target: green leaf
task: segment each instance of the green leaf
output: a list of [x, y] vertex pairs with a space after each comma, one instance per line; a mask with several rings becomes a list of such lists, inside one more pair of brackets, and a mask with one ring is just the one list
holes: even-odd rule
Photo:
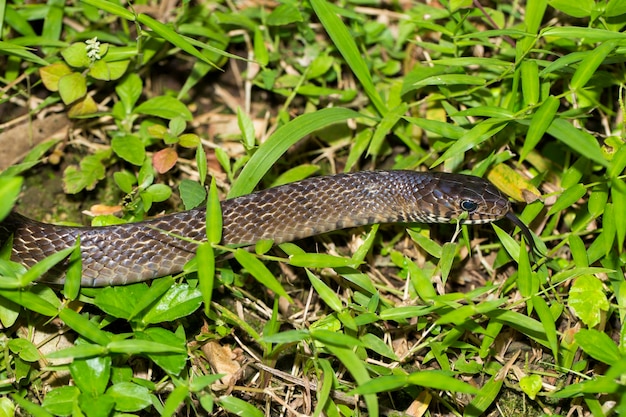
[[556, 325], [557, 318], [554, 317], [548, 305], [544, 299], [538, 296], [534, 295], [531, 298], [532, 304], [540, 320], [544, 327], [548, 341], [554, 357], [558, 358], [559, 349]]
[[93, 301], [96, 306], [111, 316], [128, 320], [132, 318], [136, 305], [132, 301], [139, 300], [142, 295], [146, 293], [148, 289], [144, 283], [139, 284], [123, 286], [105, 287], [98, 291]]
[[466, 151], [476, 147], [506, 127], [509, 121], [507, 120], [489, 119], [475, 125], [471, 130], [467, 132], [458, 140], [453, 143], [430, 167], [434, 167], [453, 157], [457, 157], [465, 153]]
[[74, 386], [64, 386], [55, 388], [46, 394], [42, 404], [43, 408], [54, 415], [61, 416], [67, 416], [72, 415], [73, 410], [77, 407], [80, 391], [78, 387]]
[[605, 159], [597, 140], [590, 134], [580, 129], [576, 128], [566, 120], [556, 118], [552, 123], [546, 132], [569, 147], [580, 155], [585, 157], [605, 167], [609, 167], [609, 162]]
[[178, 284], [173, 286], [147, 310], [143, 318], [143, 322], [148, 323], [157, 323], [173, 321], [189, 315], [199, 308], [202, 302], [202, 296], [199, 290], [191, 288], [188, 284]]
[[88, 67], [91, 63], [91, 61], [87, 54], [87, 48], [86, 44], [82, 42], [72, 44], [67, 48], [61, 52], [62, 56], [67, 63], [69, 65], [76, 68], [83, 68]]
[[12, 209], [20, 193], [23, 181], [22, 177], [0, 177], [0, 221], [8, 215]]
[[422, 371], [413, 373], [407, 376], [407, 382], [410, 384], [442, 390], [472, 394], [477, 394], [477, 389], [469, 384], [458, 380], [450, 376], [447, 372], [436, 370], [430, 371]]
[[137, 166], [142, 166], [146, 157], [146, 154], [144, 146], [141, 140], [137, 136], [128, 134], [130, 135], [116, 136], [111, 141], [111, 146], [114, 152], [121, 158]]
[[84, 76], [78, 73], [72, 73], [63, 76], [59, 79], [58, 90], [61, 98], [66, 105], [72, 103], [85, 96], [87, 92], [86, 80]]
[[446, 282], [452, 267], [456, 253], [457, 249], [457, 245], [449, 242], [444, 244], [442, 249], [441, 258], [438, 265], [440, 269], [442, 276], [442, 280], [445, 285]]
[[142, 103], [134, 109], [134, 113], [155, 116], [170, 120], [179, 117], [188, 122], [192, 120], [193, 116], [187, 107], [178, 99], [168, 96], [157, 96]]
[[286, 171], [281, 174], [272, 182], [271, 187], [274, 187], [289, 183], [298, 181], [307, 178], [311, 176], [319, 171], [320, 167], [316, 165], [302, 164], [304, 165], [299, 165]]
[[265, 44], [263, 36], [263, 32], [257, 27], [255, 27], [254, 32], [254, 56], [256, 61], [263, 67], [267, 66], [269, 59], [269, 55], [268, 50]]
[[22, 285], [28, 284], [42, 277], [56, 265], [63, 261], [71, 255], [75, 248], [76, 247], [72, 246], [58, 251], [38, 262], [26, 271], [21, 278]]
[[489, 407], [493, 404], [503, 385], [503, 378], [498, 378], [497, 374], [489, 379], [480, 389], [478, 393], [470, 403], [465, 408], [463, 416], [466, 417], [478, 417], [484, 415]]
[[0, 41], [0, 52], [7, 55], [17, 57], [23, 59], [28, 62], [34, 63], [40, 66], [46, 66], [50, 64], [49, 62], [43, 59], [34, 53], [29, 51], [28, 48], [8, 42]]
[[215, 177], [212, 177], [209, 192], [209, 197], [207, 202], [206, 221], [206, 225], [207, 229], [206, 233], [208, 242], [212, 244], [219, 244], [222, 240], [222, 231], [223, 223], [221, 205], [215, 179]]
[[542, 138], [554, 119], [559, 106], [559, 100], [553, 96], [546, 97], [546, 99], [532, 117], [524, 143], [520, 155], [520, 163], [525, 159], [531, 151], [535, 149], [537, 145]]
[[122, 77], [126, 71], [130, 63], [129, 60], [111, 62], [100, 60], [94, 63], [89, 69], [88, 74], [92, 77], [99, 80], [107, 81], [116, 80]]
[[196, 253], [198, 268], [198, 278], [199, 282], [198, 287], [201, 293], [205, 308], [205, 312], [208, 316], [211, 304], [213, 290], [215, 277], [215, 254], [213, 248], [210, 243], [206, 242], [199, 245]]
[[[365, 362], [353, 350], [353, 344], [349, 347], [342, 347], [331, 345], [324, 346], [334, 355], [337, 357], [350, 373], [356, 382], [358, 386], [362, 386], [371, 380]], [[363, 394], [366, 404], [369, 417], [379, 417], [379, 405], [377, 396], [374, 394]]]
[[102, 10], [130, 21], [135, 21], [135, 14], [116, 3], [106, 0], [82, 0], [83, 3], [90, 5], [100, 10]]
[[96, 187], [97, 182], [105, 177], [105, 167], [102, 162], [111, 156], [111, 150], [105, 150], [82, 158], [79, 169], [74, 166], [68, 166], [64, 173], [64, 191], [69, 194], [75, 194], [83, 190], [92, 190]]
[[102, 346], [105, 346], [109, 344], [111, 340], [111, 336], [107, 333], [99, 329], [97, 325], [87, 319], [87, 318], [68, 308], [64, 308], [59, 313], [59, 317], [71, 328], [83, 337], [96, 343]]
[[173, 28], [162, 23], [145, 14], [137, 14], [137, 21], [147, 26], [164, 39], [196, 58], [214, 67], [216, 65], [212, 62], [195, 48], [188, 39], [177, 33]]
[[254, 417], [264, 417], [264, 414], [254, 405], [248, 402], [238, 398], [231, 396], [224, 396], [217, 399], [217, 403], [225, 410], [229, 413], [239, 416]]
[[[136, 333], [138, 345], [155, 364], [167, 372], [172, 375], [179, 375], [184, 368], [187, 362], [187, 356], [186, 341], [181, 326], [178, 331], [175, 333], [165, 329], [154, 327], [141, 332]], [[154, 351], [148, 352], [145, 344], [138, 344], [147, 341], [153, 342]]]
[[39, 73], [42, 81], [47, 89], [51, 91], [55, 92], [59, 90], [59, 82], [61, 78], [67, 75], [72, 74], [72, 70], [63, 62], [59, 62], [40, 68]]
[[8, 340], [8, 346], [11, 351], [19, 356], [23, 360], [27, 362], [36, 362], [41, 358], [39, 353], [37, 349], [34, 344], [30, 341], [20, 337]]
[[187, 397], [189, 393], [189, 388], [185, 385], [179, 385], [169, 394], [167, 399], [160, 414], [163, 416], [174, 416], [176, 412], [179, 407]]
[[132, 339], [128, 339], [124, 340], [114, 340], [107, 345], [107, 350], [112, 353], [139, 354], [149, 354], [153, 353], [157, 354], [170, 353], [185, 353], [186, 351], [185, 347], [177, 345], [173, 346], [169, 344], [146, 340]]
[[274, 26], [280, 26], [303, 21], [303, 17], [297, 8], [290, 4], [280, 4], [268, 15], [266, 21], [267, 25]]
[[594, 6], [594, 0], [579, 0], [575, 2], [570, 1], [566, 0], [549, 0], [548, 2], [550, 6], [564, 13], [573, 17], [581, 18], [585, 17], [589, 17]]
[[366, 62], [361, 52], [355, 43], [354, 38], [340, 19], [338, 18], [336, 13], [325, 0], [312, 0], [311, 5], [335, 46], [342, 55], [348, 65], [359, 81], [363, 89], [375, 107], [379, 114], [383, 116], [387, 114], [387, 108], [380, 96], [377, 89], [374, 84]]
[[[38, 292], [46, 291], [46, 290], [36, 289], [38, 290], [33, 289], [26, 291], [0, 290], [0, 296], [14, 303], [30, 310], [46, 316], [52, 317], [56, 315], [60, 307], [60, 303], [57, 297], [52, 300], [44, 294], [39, 294]], [[52, 290], [47, 289], [47, 291], [52, 292]]]
[[542, 387], [542, 380], [541, 376], [536, 374], [528, 375], [521, 378], [519, 382], [520, 388], [528, 395], [531, 400], [534, 400], [536, 396], [540, 391]]
[[369, 155], [378, 155], [384, 140], [402, 116], [406, 113], [408, 106], [405, 102], [388, 111], [378, 125], [371, 139], [369, 147], [367, 151]]
[[583, 351], [593, 358], [609, 365], [619, 363], [624, 360], [624, 356], [620, 353], [619, 349], [615, 343], [606, 333], [593, 329], [581, 329], [575, 336], [575, 340]]
[[572, 206], [576, 203], [586, 194], [587, 190], [582, 184], [575, 184], [575, 185], [565, 190], [550, 209], [547, 215], [550, 216]]
[[130, 382], [121, 382], [112, 386], [107, 390], [107, 394], [115, 400], [115, 410], [123, 412], [135, 412], [149, 407], [152, 403], [151, 395], [148, 389], [140, 385]]
[[305, 253], [303, 254], [295, 254], [289, 256], [289, 264], [295, 266], [308, 268], [345, 267], [351, 267], [356, 268], [362, 262], [349, 258], [345, 258], [327, 254]]
[[349, 335], [342, 333], [321, 328], [312, 328], [310, 331], [312, 338], [326, 345], [330, 345], [345, 348], [352, 348], [356, 346], [362, 346], [361, 341]]
[[101, 356], [85, 359], [74, 359], [69, 367], [70, 373], [76, 385], [80, 389], [82, 393], [87, 393], [95, 397], [105, 392], [110, 377], [111, 367], [111, 357], [107, 356]]
[[116, 184], [124, 193], [129, 194], [133, 191], [133, 188], [136, 184], [137, 180], [135, 176], [128, 171], [118, 171], [113, 174], [114, 180]]
[[242, 135], [244, 146], [248, 149], [252, 149], [255, 145], [256, 141], [254, 125], [252, 121], [248, 115], [239, 107], [237, 107], [237, 119], [238, 125]]
[[258, 258], [241, 248], [236, 250], [235, 255], [235, 259], [261, 284], [278, 295], [286, 298], [291, 304], [292, 300], [290, 297], [276, 278]]
[[153, 280], [149, 287], [144, 283], [138, 283], [123, 287], [121, 288], [138, 287], [131, 290], [127, 293], [129, 298], [127, 299], [132, 309], [130, 320], [134, 319], [136, 317], [139, 319], [143, 319], [143, 315], [152, 307], [155, 301], [161, 299], [166, 292], [170, 291], [175, 284], [173, 279], [170, 275], [159, 279]]
[[167, 200], [171, 196], [172, 192], [171, 188], [164, 184], [152, 184], [143, 192], [148, 193], [152, 196], [151, 197], [152, 201], [157, 202], [162, 202]]
[[593, 276], [589, 275], [583, 275], [576, 280], [570, 289], [569, 294], [569, 306], [580, 319], [589, 327], [593, 327], [600, 323], [602, 315], [602, 311], [608, 311], [609, 307], [609, 303], [604, 292], [602, 282]]
[[306, 272], [309, 279], [313, 287], [320, 297], [326, 304], [330, 308], [337, 312], [341, 311], [343, 309], [343, 305], [341, 301], [334, 291], [328, 287], [325, 283], [307, 269]]
[[265, 141], [248, 162], [231, 188], [227, 198], [231, 198], [251, 193], [260, 180], [281, 156], [294, 144], [314, 131], [348, 119], [360, 117], [360, 114], [352, 110], [341, 108], [327, 108], [311, 113], [307, 113], [292, 120], [280, 128]]
[[614, 222], [617, 238], [617, 244], [619, 248], [623, 247], [623, 244], [626, 237], [626, 217], [622, 214], [626, 212], [626, 184], [623, 179], [616, 178], [611, 181], [611, 196], [614, 206], [614, 214], [613, 219], [609, 219], [607, 215], [605, 222], [609, 223], [614, 220]]
[[362, 342], [364, 347], [373, 351], [382, 356], [390, 359], [394, 361], [400, 360], [399, 359], [390, 346], [377, 336], [371, 333], [366, 333], [360, 337], [361, 342]]
[[426, 86], [432, 86], [441, 85], [445, 86], [460, 85], [484, 85], [486, 81], [482, 78], [474, 76], [458, 74], [442, 74], [439, 75], [428, 77], [417, 82], [414, 85], [415, 88], [418, 88]]
[[531, 106], [537, 104], [539, 100], [539, 84], [538, 65], [536, 60], [524, 60], [521, 64], [521, 72], [522, 92], [524, 100], [524, 104], [527, 106]]
[[83, 118], [86, 116], [92, 115], [97, 112], [97, 105], [93, 99], [90, 95], [86, 95], [72, 104], [67, 114], [71, 118]]
[[[596, 73], [597, 69], [607, 56], [618, 46], [616, 41], [611, 40], [603, 43], [591, 51], [587, 51], [587, 55], [580, 64], [573, 76], [570, 84], [571, 88], [575, 91], [583, 88]], [[587, 0], [589, 1], [594, 2], [591, 0]]]
[[263, 335], [263, 341], [270, 343], [280, 344], [295, 343], [307, 339], [309, 336], [309, 332], [306, 330], [290, 330], [282, 332], [271, 335]]
[[545, 330], [540, 322], [532, 318], [517, 312], [500, 309], [488, 311], [484, 314], [492, 319], [504, 323], [526, 335], [544, 346], [548, 346], [547, 337], [545, 334]]
[[197, 182], [187, 179], [183, 179], [179, 186], [179, 190], [182, 201], [186, 210], [190, 210], [199, 206], [206, 198], [206, 188]]
[[117, 94], [124, 106], [125, 111], [127, 115], [132, 113], [134, 107], [142, 92], [143, 83], [139, 75], [132, 73], [127, 75], [124, 79], [117, 83], [115, 90]]

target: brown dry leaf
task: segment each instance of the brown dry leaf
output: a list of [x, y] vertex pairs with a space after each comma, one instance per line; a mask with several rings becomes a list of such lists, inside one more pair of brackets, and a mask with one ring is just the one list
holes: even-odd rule
[[225, 376], [221, 378], [221, 381], [224, 385], [229, 386], [234, 384], [238, 378], [241, 367], [240, 363], [235, 360], [237, 357], [229, 346], [225, 346], [216, 341], [210, 341], [202, 346], [202, 350], [208, 360], [213, 372], [220, 374], [225, 374]]
[[122, 206], [118, 205], [112, 206], [100, 204], [96, 204], [91, 206], [89, 210], [83, 211], [83, 214], [94, 217], [104, 215], [109, 215], [118, 213], [122, 211]]
[[431, 401], [432, 401], [432, 396], [427, 390], [423, 390], [418, 396], [410, 405], [405, 412], [408, 415], [414, 417], [419, 417], [424, 416], [427, 411]]

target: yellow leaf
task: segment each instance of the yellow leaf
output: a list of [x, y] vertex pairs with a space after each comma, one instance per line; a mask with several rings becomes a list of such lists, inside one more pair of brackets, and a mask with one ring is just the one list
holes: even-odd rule
[[71, 118], [79, 117], [89, 115], [97, 112], [97, 105], [91, 96], [85, 96], [80, 100], [74, 104], [73, 104], [68, 113], [68, 116]]
[[487, 178], [499, 189], [517, 201], [530, 203], [541, 198], [541, 194], [537, 188], [532, 185], [529, 181], [516, 171], [505, 164], [496, 165], [488, 174]]
[[45, 87], [50, 91], [55, 92], [59, 90], [59, 81], [62, 77], [71, 73], [71, 69], [63, 62], [60, 62], [43, 67], [39, 69], [40, 76]]
[[61, 98], [65, 104], [70, 104], [85, 96], [87, 91], [86, 80], [84, 76], [78, 73], [73, 72], [60, 78], [58, 85]]

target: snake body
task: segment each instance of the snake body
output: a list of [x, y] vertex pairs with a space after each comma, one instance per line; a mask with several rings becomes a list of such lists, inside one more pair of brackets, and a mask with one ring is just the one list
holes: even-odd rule
[[[456, 174], [402, 171], [365, 171], [354, 173], [317, 177], [268, 189], [221, 202], [223, 217], [223, 244], [251, 244], [263, 239], [271, 239], [276, 243], [295, 240], [334, 230], [377, 223], [413, 222], [432, 223], [446, 223], [466, 212], [462, 223], [487, 223], [510, 215], [510, 203], [491, 183], [478, 177]], [[13, 212], [0, 225], [0, 242], [5, 242], [13, 235], [12, 259], [29, 267], [53, 253], [73, 245], [79, 236], [82, 256], [82, 286], [89, 287], [128, 284], [180, 272], [185, 264], [194, 256], [198, 241], [205, 241], [205, 209], [194, 209], [136, 223], [98, 227], [80, 227], [58, 226], [35, 221]], [[63, 272], [54, 271], [41, 279], [58, 285], [64, 282]]]

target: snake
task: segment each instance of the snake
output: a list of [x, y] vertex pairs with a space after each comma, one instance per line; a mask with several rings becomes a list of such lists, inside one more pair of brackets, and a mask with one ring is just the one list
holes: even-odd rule
[[[388, 171], [364, 171], [314, 177], [259, 191], [220, 202], [223, 228], [221, 245], [248, 246], [262, 240], [273, 240], [274, 245], [337, 230], [380, 223], [446, 223], [457, 221], [462, 224], [476, 224], [492, 222], [506, 217], [519, 227], [529, 243], [533, 241], [530, 231], [513, 213], [509, 200], [490, 181], [471, 175], [427, 171], [392, 170]], [[13, 211], [0, 223], [0, 243], [12, 242], [11, 259], [28, 268], [50, 255], [76, 244], [79, 238], [82, 263], [81, 286], [98, 287], [130, 284], [179, 273], [194, 256], [199, 242], [206, 242], [206, 207], [164, 215], [135, 223], [95, 227], [75, 227], [38, 222]], [[43, 275], [38, 281], [60, 285], [66, 281], [62, 265]]]

